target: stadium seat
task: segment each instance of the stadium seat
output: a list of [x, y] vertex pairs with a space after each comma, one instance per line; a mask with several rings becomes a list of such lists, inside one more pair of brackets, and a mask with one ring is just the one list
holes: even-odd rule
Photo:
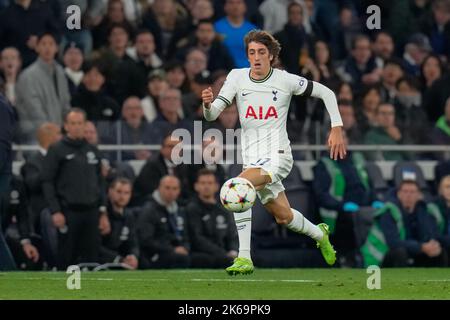
[[366, 168], [369, 178], [371, 186], [373, 189], [377, 199], [381, 201], [385, 200], [385, 196], [388, 189], [388, 186], [386, 182], [383, 177], [381, 170], [376, 163], [372, 162], [366, 162]]

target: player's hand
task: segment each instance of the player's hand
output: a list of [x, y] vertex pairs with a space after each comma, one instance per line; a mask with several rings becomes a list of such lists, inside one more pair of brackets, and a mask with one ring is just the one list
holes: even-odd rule
[[211, 87], [208, 87], [208, 88], [202, 91], [202, 101], [206, 108], [209, 109], [210, 107], [210, 105], [213, 100], [213, 92]]
[[330, 134], [328, 140], [328, 145], [330, 148], [330, 158], [336, 160], [340, 159], [344, 159], [346, 154], [346, 149], [344, 141], [344, 139], [341, 126], [337, 126], [339, 127], [335, 127], [331, 128]]
[[52, 215], [52, 220], [55, 227], [59, 229], [63, 228], [65, 225], [66, 224], [65, 217], [61, 212], [57, 212]]
[[27, 258], [31, 260], [36, 263], [39, 259], [39, 253], [37, 249], [32, 244], [28, 243], [27, 243], [22, 246], [22, 247], [25, 254]]

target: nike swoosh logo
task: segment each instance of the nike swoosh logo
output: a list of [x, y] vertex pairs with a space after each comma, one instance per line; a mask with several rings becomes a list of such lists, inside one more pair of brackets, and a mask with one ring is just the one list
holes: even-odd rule
[[252, 93], [253, 92], [249, 92], [245, 93], [243, 91], [242, 96], [246, 96]]

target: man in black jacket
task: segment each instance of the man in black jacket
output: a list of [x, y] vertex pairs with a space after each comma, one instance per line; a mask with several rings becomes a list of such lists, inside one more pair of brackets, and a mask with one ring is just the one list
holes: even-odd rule
[[87, 142], [84, 138], [84, 129], [86, 121], [86, 115], [84, 111], [74, 107], [66, 116], [64, 120], [64, 127], [67, 134], [63, 139], [49, 148], [44, 164], [43, 179], [43, 188], [45, 197], [52, 215], [52, 219], [55, 226], [59, 230], [58, 237], [58, 264], [60, 269], [79, 262], [97, 262], [100, 237], [98, 226], [99, 222], [99, 210], [102, 214], [106, 214], [106, 207], [104, 191], [104, 183], [101, 171], [101, 159], [98, 149]]
[[197, 198], [191, 201], [186, 208], [188, 227], [191, 243], [191, 266], [195, 268], [222, 268], [230, 264], [237, 255], [238, 245], [238, 235], [232, 215], [219, 204], [216, 198], [219, 187], [215, 174], [211, 171], [207, 169], [201, 169], [198, 173], [198, 177], [194, 187], [197, 194]]
[[172, 138], [169, 132], [162, 141], [161, 151], [148, 160], [141, 170], [134, 183], [133, 205], [142, 205], [149, 197], [156, 188], [157, 190], [161, 178], [166, 175], [174, 175], [178, 177], [182, 183], [188, 180], [187, 179], [182, 165], [175, 165], [171, 159], [172, 150], [180, 141]]
[[102, 244], [100, 248], [100, 261], [103, 263], [114, 262], [127, 264], [133, 269], [138, 268], [138, 262], [139, 250], [133, 213], [126, 208], [130, 200], [132, 192], [132, 186], [131, 181], [125, 178], [116, 178], [110, 185], [108, 191], [108, 217], [111, 227], [106, 233], [102, 233]]
[[152, 196], [152, 200], [148, 205], [144, 207], [138, 218], [137, 229], [141, 255], [140, 258], [140, 268], [185, 268], [189, 266], [190, 262], [189, 251], [190, 247], [184, 212], [179, 206], [177, 202], [180, 192], [180, 182], [178, 178], [174, 176], [168, 175], [161, 179], [158, 189], [153, 192]]
[[[7, 193], [10, 187], [10, 182], [12, 171], [12, 146], [13, 134], [16, 122], [16, 116], [13, 109], [2, 92], [3, 83], [0, 83], [0, 195]], [[0, 227], [0, 270], [14, 269], [14, 264], [8, 248], [4, 239], [3, 234]], [[0, 217], [2, 214], [2, 201], [0, 197]]]
[[60, 140], [61, 140], [61, 130], [59, 126], [53, 123], [45, 123], [37, 130], [37, 138], [39, 145], [39, 150], [27, 158], [25, 163], [21, 169], [21, 174], [23, 178], [25, 187], [28, 194], [31, 208], [31, 212], [30, 223], [35, 227], [36, 232], [40, 233], [40, 220], [39, 218], [41, 213], [47, 206], [42, 187], [42, 176], [45, 157], [50, 146]]
[[19, 269], [28, 269], [37, 270], [42, 269], [42, 261], [38, 249], [41, 245], [40, 238], [35, 233], [30, 222], [30, 212], [27, 195], [24, 184], [20, 177], [13, 175], [10, 186], [10, 192], [1, 195], [1, 199], [3, 204], [3, 214], [1, 217], [2, 232], [6, 234], [6, 239]]

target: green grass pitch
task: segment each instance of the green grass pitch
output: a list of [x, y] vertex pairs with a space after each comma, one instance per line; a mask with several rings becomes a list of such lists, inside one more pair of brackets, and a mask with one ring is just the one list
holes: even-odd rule
[[176, 300], [265, 299], [273, 300], [280, 299], [294, 300], [311, 299], [433, 299], [450, 299], [450, 269], [381, 269], [381, 290], [369, 290], [366, 285], [369, 275], [365, 269], [256, 269], [254, 275], [231, 277], [222, 270], [185, 270], [119, 271], [81, 272], [81, 290], [68, 290], [66, 286], [68, 274], [61, 272], [0, 272], [0, 299], [172, 299]]

